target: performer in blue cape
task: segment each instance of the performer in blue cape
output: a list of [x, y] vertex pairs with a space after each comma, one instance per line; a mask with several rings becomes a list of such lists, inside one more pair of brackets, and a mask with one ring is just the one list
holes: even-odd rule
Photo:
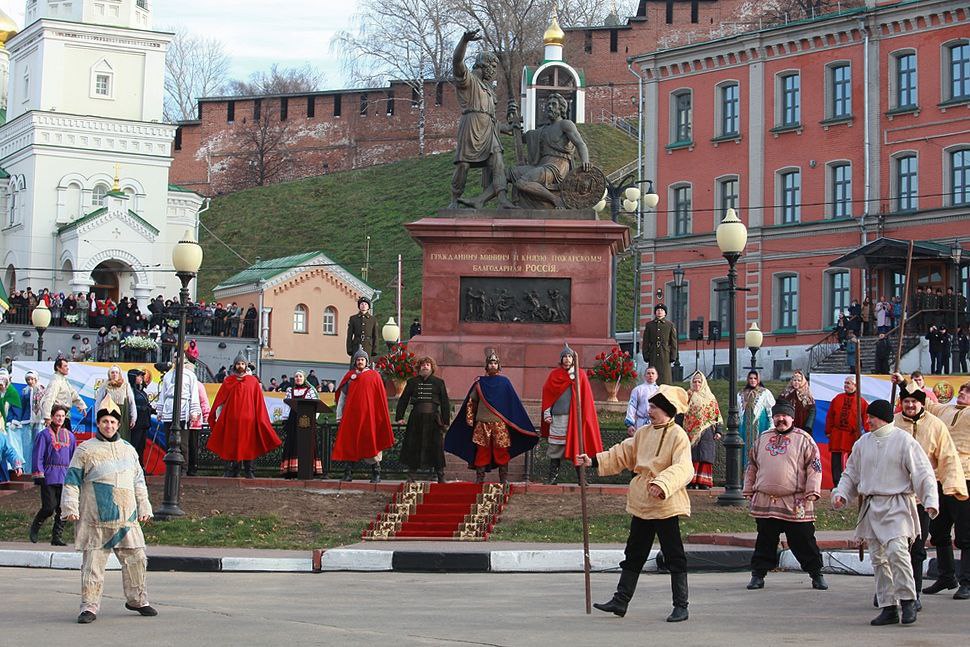
[[511, 382], [501, 374], [500, 362], [496, 352], [492, 347], [485, 350], [485, 366], [486, 374], [475, 379], [445, 438], [444, 449], [468, 462], [470, 468], [476, 470], [476, 482], [482, 483], [486, 472], [498, 466], [500, 483], [508, 483], [508, 463], [512, 458], [529, 450], [537, 444], [538, 435]]

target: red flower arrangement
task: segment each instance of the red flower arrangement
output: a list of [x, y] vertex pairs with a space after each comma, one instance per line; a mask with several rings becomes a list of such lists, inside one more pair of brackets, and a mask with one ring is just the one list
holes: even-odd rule
[[635, 368], [635, 363], [630, 357], [629, 353], [621, 350], [618, 346], [614, 346], [609, 352], [601, 352], [595, 358], [597, 363], [591, 368], [587, 369], [588, 378], [602, 381], [626, 384], [636, 382], [637, 372]]
[[406, 342], [398, 342], [391, 349], [388, 354], [379, 358], [376, 363], [376, 367], [382, 375], [392, 379], [399, 379], [404, 380], [417, 375], [417, 369], [415, 355], [413, 352], [408, 351]]

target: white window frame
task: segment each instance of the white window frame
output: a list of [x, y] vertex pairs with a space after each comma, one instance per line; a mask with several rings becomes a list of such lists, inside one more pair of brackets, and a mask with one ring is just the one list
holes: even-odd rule
[[[99, 208], [105, 206], [105, 198], [107, 194], [111, 190], [109, 185], [99, 181], [92, 189], [91, 194], [91, 203], [93, 208]], [[102, 193], [100, 189], [104, 189]]]
[[[90, 97], [94, 99], [103, 100], [113, 100], [115, 97], [115, 74], [113, 69], [106, 59], [102, 58], [96, 64], [92, 66], [90, 73]], [[107, 94], [99, 92], [99, 78], [106, 78]]]
[[329, 336], [337, 336], [337, 309], [333, 306], [328, 306], [323, 310], [322, 325], [323, 334]]
[[293, 333], [298, 334], [306, 334], [308, 330], [308, 310], [307, 306], [301, 303], [294, 308], [293, 315]]

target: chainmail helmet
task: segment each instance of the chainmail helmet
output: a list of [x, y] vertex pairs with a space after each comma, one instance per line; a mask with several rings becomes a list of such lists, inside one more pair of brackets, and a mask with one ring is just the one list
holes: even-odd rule
[[568, 356], [570, 357], [574, 357], [575, 353], [568, 345], [568, 342], [564, 342], [564, 346], [560, 354], [559, 359], [560, 363], [562, 362], [563, 358]]
[[367, 352], [364, 350], [362, 345], [359, 345], [358, 349], [352, 356], [351, 361], [355, 364], [358, 358], [363, 358], [369, 362], [370, 358]]
[[494, 360], [498, 365], [501, 369], [501, 364], [499, 356], [498, 357], [497, 352], [494, 348], [490, 347], [485, 349], [485, 358], [484, 362], [486, 366], [489, 362]]
[[233, 361], [233, 365], [237, 364], [241, 362], [248, 365], [248, 359], [241, 350], [237, 355]]

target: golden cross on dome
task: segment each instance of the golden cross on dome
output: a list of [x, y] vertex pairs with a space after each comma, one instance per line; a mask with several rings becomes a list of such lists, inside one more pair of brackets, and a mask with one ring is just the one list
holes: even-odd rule
[[112, 191], [116, 192], [120, 192], [120, 169], [121, 167], [120, 163], [115, 163], [114, 168], [115, 169], [114, 180]]

